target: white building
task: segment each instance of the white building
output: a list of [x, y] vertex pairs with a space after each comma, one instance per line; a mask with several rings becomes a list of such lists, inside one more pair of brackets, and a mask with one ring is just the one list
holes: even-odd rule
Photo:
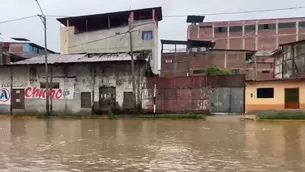
[[[52, 88], [52, 101], [51, 101], [53, 112], [91, 112], [92, 110], [98, 112], [121, 111], [125, 111], [133, 108], [134, 97], [132, 93], [132, 82], [130, 62], [131, 58], [129, 54], [103, 55], [90, 55], [86, 54], [68, 55], [50, 54], [48, 58], [51, 81], [50, 85]], [[0, 66], [0, 87], [0, 113], [8, 113], [11, 109], [14, 112], [46, 112], [46, 102], [44, 58], [40, 56], [13, 63], [10, 65]], [[135, 63], [136, 98], [139, 106], [147, 106], [142, 104], [142, 88], [144, 88], [146, 83], [146, 75], [150, 73], [149, 58], [141, 56], [135, 56]]]
[[90, 15], [72, 17], [56, 19], [65, 27], [61, 28], [61, 54], [88, 53], [130, 53], [130, 39], [129, 32], [131, 32], [132, 36], [133, 51], [137, 52], [146, 51], [153, 53], [151, 63], [153, 74], [159, 74], [158, 65], [159, 62], [158, 57], [159, 54], [158, 49], [159, 38], [158, 40], [158, 22], [162, 20], [162, 10], [161, 6], [156, 8], [151, 8], [134, 10]]

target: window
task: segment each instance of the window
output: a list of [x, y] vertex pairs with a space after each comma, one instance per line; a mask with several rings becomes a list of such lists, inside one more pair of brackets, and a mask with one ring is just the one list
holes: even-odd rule
[[299, 22], [299, 27], [301, 28], [305, 28], [305, 21], [301, 22]]
[[142, 40], [152, 40], [153, 39], [153, 35], [152, 31], [143, 31], [142, 34]]
[[296, 27], [296, 23], [294, 22], [291, 22], [287, 23], [280, 23], [278, 24], [278, 28], [295, 28]]
[[216, 33], [220, 33], [227, 32], [227, 27], [215, 27], [214, 33], [215, 32]]
[[91, 92], [81, 92], [81, 108], [91, 108]]
[[[49, 83], [49, 88], [55, 89], [59, 89], [60, 87], [59, 88], [59, 83], [56, 83], [52, 82], [54, 83]], [[46, 88], [46, 83], [44, 82], [40, 82], [40, 88]]]
[[193, 70], [193, 74], [206, 74], [206, 69], [199, 69], [197, 70]]
[[231, 70], [233, 75], [238, 74], [240, 74], [240, 69], [233, 69]]
[[258, 88], [257, 91], [257, 98], [274, 98], [274, 88]]
[[32, 67], [30, 69], [30, 77], [37, 77], [37, 72], [36, 68]]
[[230, 26], [229, 30], [231, 31], [229, 32], [242, 32], [242, 26]]
[[265, 74], [270, 73], [270, 70], [263, 70], [262, 73]]
[[261, 24], [258, 26], [258, 30], [271, 30], [276, 28], [276, 25], [274, 24]]
[[252, 53], [246, 53], [246, 62], [250, 63], [253, 62], [252, 56], [253, 57]]
[[246, 33], [248, 31], [255, 31], [256, 30], [256, 26], [254, 25], [246, 25], [245, 28]]

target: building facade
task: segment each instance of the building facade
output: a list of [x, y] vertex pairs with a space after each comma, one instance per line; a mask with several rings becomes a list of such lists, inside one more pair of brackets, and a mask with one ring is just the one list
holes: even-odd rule
[[[150, 71], [147, 59], [143, 59], [136, 56], [135, 61], [135, 68], [136, 74], [135, 78], [136, 86], [136, 97], [132, 93], [132, 79], [130, 71], [130, 62], [131, 58], [128, 54], [110, 55], [63, 55], [53, 54], [49, 56], [50, 80], [50, 86], [52, 90], [50, 94], [52, 98], [52, 108], [53, 112], [69, 112], [73, 113], [84, 112], [103, 112], [103, 113], [133, 110], [134, 106], [133, 102], [136, 101], [138, 105], [142, 106], [142, 88], [146, 80], [146, 74]], [[1, 74], [0, 107], [0, 113], [7, 113], [12, 110], [13, 113], [22, 112], [46, 112], [45, 106], [46, 90], [44, 66], [44, 59], [39, 56], [0, 67]]]
[[281, 18], [277, 19], [272, 19], [250, 20], [231, 21], [211, 22], [207, 22], [192, 24], [188, 27], [188, 39], [201, 40], [210, 40], [216, 43], [215, 48], [228, 49], [241, 49], [254, 50], [259, 52], [262, 56], [264, 52], [266, 56], [267, 55], [274, 50], [281, 44], [297, 41], [305, 39], [305, 18]]
[[[0, 44], [0, 48], [2, 53], [7, 53], [14, 54], [14, 55], [26, 58], [29, 58], [41, 55], [43, 55], [45, 51], [45, 48], [37, 44], [31, 42], [27, 39], [23, 38], [9, 38], [11, 39], [1, 41]], [[52, 54], [57, 53], [53, 51], [48, 49], [48, 54]]]
[[[262, 58], [255, 56], [256, 51], [249, 50], [235, 49], [237, 50], [229, 49], [215, 49], [210, 46], [210, 43], [206, 41], [187, 41], [190, 45], [190, 42], [194, 42], [198, 44], [201, 42], [200, 47], [192, 47], [196, 44], [189, 46], [185, 52], [162, 52], [161, 63], [161, 76], [164, 77], [194, 76], [199, 76], [206, 75], [207, 69], [212, 68], [223, 69], [232, 71], [232, 74], [246, 74], [246, 80], [261, 80], [266, 79], [273, 78], [273, 61], [270, 62], [266, 61]], [[163, 43], [168, 43], [171, 41], [165, 40], [161, 40], [163, 48]], [[178, 43], [174, 41], [170, 42]], [[177, 42], [181, 44], [181, 41]]]
[[282, 79], [280, 80], [256, 81], [252, 81], [246, 82], [245, 102], [246, 106], [246, 112], [249, 113], [261, 111], [267, 111], [269, 110], [273, 111], [294, 110], [305, 110], [305, 97], [303, 96], [305, 93], [305, 80], [293, 79]]
[[[61, 54], [84, 53], [127, 53], [131, 52], [131, 44], [134, 52], [149, 51], [152, 55], [151, 65], [154, 73], [158, 75], [158, 22], [162, 20], [162, 7], [151, 8], [118, 12], [113, 13], [99, 14], [57, 19], [65, 26], [61, 28]], [[131, 33], [131, 38], [129, 33]]]
[[275, 69], [274, 74], [276, 79], [300, 78], [305, 78], [305, 40], [300, 40], [300, 41], [283, 44], [281, 44], [279, 48], [275, 53], [274, 58], [275, 56]]

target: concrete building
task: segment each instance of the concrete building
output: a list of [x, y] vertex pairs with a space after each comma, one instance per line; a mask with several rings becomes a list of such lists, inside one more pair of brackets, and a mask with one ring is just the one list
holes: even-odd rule
[[[141, 106], [142, 102], [142, 88], [146, 81], [146, 75], [150, 73], [150, 68], [148, 58], [135, 53], [136, 89], [136, 101], [132, 93], [132, 82], [130, 70], [130, 64], [131, 56], [123, 53], [114, 55], [90, 55], [86, 54], [66, 55], [52, 54], [48, 56], [51, 80], [50, 86], [53, 90], [50, 94], [52, 98], [52, 106], [53, 112], [93, 112], [125, 111], [133, 109], [133, 102], [137, 101]], [[9, 65], [1, 66], [0, 71], [1, 75], [0, 86], [0, 113], [7, 113], [11, 110], [14, 112], [34, 111], [45, 112], [45, 104], [46, 90], [44, 66], [44, 60], [43, 56], [39, 56], [16, 62]]]
[[[293, 42], [305, 39], [305, 18], [288, 18], [266, 19], [249, 20], [229, 21], [206, 22], [202, 22], [204, 18], [201, 17], [201, 20], [190, 20], [191, 25], [188, 28], [188, 39], [199, 40], [208, 40], [212, 41], [216, 43], [215, 48], [218, 49], [235, 49], [252, 50], [257, 51], [256, 56], [258, 59], [259, 57], [261, 62], [273, 63], [275, 59], [271, 56], [273, 51], [278, 48], [279, 44], [284, 44], [289, 42]], [[271, 77], [267, 79], [274, 79]]]
[[216, 43], [215, 48], [226, 49], [239, 49], [254, 50], [260, 52], [261, 55], [267, 55], [274, 50], [281, 44], [297, 41], [305, 39], [305, 17], [301, 18], [284, 18], [272, 19], [250, 20], [230, 21], [208, 22], [195, 23], [191, 24], [188, 28], [188, 39], [199, 40], [208, 40], [212, 41]]
[[305, 78], [305, 40], [300, 40], [300, 41], [283, 44], [281, 44], [278, 50], [274, 52], [275, 62], [275, 69], [274, 74], [276, 79], [300, 78]]
[[305, 94], [305, 80], [293, 79], [279, 79], [281, 80], [276, 80], [254, 81], [250, 81], [246, 82], [245, 102], [246, 106], [246, 112], [250, 113], [256, 111], [281, 110], [279, 111], [286, 110], [296, 110], [305, 109], [305, 96], [301, 96]]
[[[133, 10], [109, 13], [63, 18], [57, 20], [65, 26], [61, 28], [61, 54], [90, 53], [127, 53], [131, 52], [130, 43], [131, 41], [133, 45], [133, 51], [138, 52], [146, 51], [151, 52], [152, 56], [151, 64], [152, 70], [155, 74], [158, 74], [158, 22], [162, 20], [162, 10], [162, 7], [152, 8]], [[130, 40], [129, 31], [130, 30], [132, 37], [132, 41]]]
[[[39, 45], [29, 41], [28, 39], [22, 38], [5, 38], [4, 40], [0, 40], [0, 52], [4, 53], [8, 53], [13, 54], [20, 57], [28, 58], [33, 57], [44, 54], [45, 50], [45, 48]], [[48, 50], [49, 55], [50, 54], [54, 54], [55, 52], [51, 50]]]
[[206, 70], [209, 68], [214, 68], [231, 70], [233, 74], [246, 74], [246, 80], [259, 80], [268, 79], [273, 77], [273, 62], [267, 62], [260, 58], [255, 56], [256, 51], [251, 50], [235, 49], [214, 49], [213, 47], [217, 45], [212, 43], [209, 41], [197, 41], [191, 40], [187, 41], [183, 41], [161, 40], [163, 50], [164, 44], [168, 44], [181, 45], [187, 45], [187, 49], [183, 52], [166, 52], [162, 51], [161, 64], [161, 77], [194, 76], [206, 75]]

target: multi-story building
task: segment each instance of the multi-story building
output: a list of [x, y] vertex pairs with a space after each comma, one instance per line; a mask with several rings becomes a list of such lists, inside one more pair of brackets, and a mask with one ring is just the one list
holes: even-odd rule
[[[256, 51], [255, 55], [257, 64], [261, 64], [266, 65], [270, 67], [269, 69], [264, 69], [259, 73], [255, 76], [259, 76], [255, 79], [273, 79], [274, 67], [274, 59], [272, 56], [273, 52], [277, 49], [279, 45], [300, 40], [305, 39], [305, 18], [280, 18], [276, 19], [247, 20], [233, 21], [207, 22], [192, 22], [188, 29], [188, 39], [199, 40], [207, 40], [215, 42], [215, 49], [226, 49], [251, 50]], [[258, 77], [261, 75], [266, 75], [266, 74], [271, 78], [266, 78], [266, 76], [262, 78]]]
[[[245, 74], [247, 80], [257, 80], [268, 79], [273, 77], [273, 72], [270, 71], [273, 65], [273, 62], [264, 62], [255, 56], [256, 51], [252, 50], [234, 49], [218, 49], [212, 48], [217, 45], [209, 41], [195, 41], [193, 40], [183, 41], [161, 40], [162, 45], [161, 68], [161, 77], [194, 76], [206, 75], [207, 69], [211, 68], [215, 68], [229, 70], [234, 74]], [[186, 51], [177, 51], [171, 52], [165, 52], [163, 48], [165, 45], [174, 44], [176, 48], [178, 44], [179, 45], [187, 45]]]
[[300, 40], [305, 39], [305, 18], [284, 18], [272, 19], [250, 20], [231, 21], [209, 22], [204, 22], [195, 24], [191, 24], [188, 29], [188, 39], [199, 40], [208, 40], [212, 41], [216, 43], [215, 48], [228, 49], [243, 49], [259, 51], [256, 53], [262, 55], [263, 53], [267, 55], [274, 50], [281, 44], [292, 42]]
[[[74, 17], [60, 18], [57, 20], [65, 26], [61, 28], [61, 53], [64, 54], [87, 53], [97, 54], [98, 53], [128, 53], [132, 50], [135, 52], [149, 52], [151, 55], [151, 61], [152, 71], [158, 75], [158, 22], [162, 20], [162, 10], [161, 6], [156, 8], [150, 8], [117, 12], [100, 14], [88, 15]], [[130, 38], [130, 32], [132, 36]]]

